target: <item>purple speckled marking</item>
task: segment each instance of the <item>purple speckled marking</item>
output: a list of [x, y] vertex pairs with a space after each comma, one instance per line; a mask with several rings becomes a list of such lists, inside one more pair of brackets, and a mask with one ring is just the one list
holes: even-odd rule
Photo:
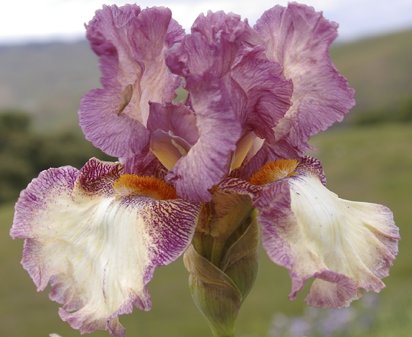
[[262, 187], [260, 186], [253, 185], [246, 181], [238, 178], [224, 178], [217, 186], [218, 188], [226, 192], [234, 193], [243, 195], [247, 195], [251, 197], [252, 199], [256, 198], [258, 194], [262, 189]]
[[119, 177], [124, 168], [118, 163], [114, 163], [101, 161], [95, 158], [92, 158], [81, 168], [80, 173], [78, 180], [83, 190], [91, 194], [101, 192], [108, 194], [113, 193], [112, 189], [112, 185]]
[[300, 174], [301, 175], [313, 175], [317, 176], [324, 186], [325, 184], [326, 186], [326, 177], [321, 163], [318, 159], [311, 157], [306, 156], [300, 159], [296, 171], [298, 174], [298, 178]]
[[78, 169], [68, 166], [64, 167], [58, 168], [52, 168], [41, 172], [37, 178], [33, 179], [26, 189], [21, 192], [18, 200], [15, 206], [15, 211], [13, 223], [10, 234], [14, 239], [17, 238], [23, 239], [31, 237], [31, 220], [37, 216], [38, 212], [44, 211], [46, 207], [46, 202], [51, 190], [55, 191], [56, 194], [65, 193], [73, 188], [79, 173]]
[[[80, 171], [70, 167], [66, 167], [44, 171], [23, 191], [16, 205], [15, 219], [11, 231], [12, 237], [25, 239], [22, 263], [36, 285], [39, 291], [44, 290], [49, 283], [51, 287], [49, 298], [63, 305], [59, 310], [60, 317], [82, 333], [88, 333], [99, 329], [106, 330], [116, 337], [124, 337], [125, 331], [118, 319], [119, 315], [131, 313], [134, 307], [144, 310], [151, 309], [151, 301], [147, 286], [153, 275], [155, 268], [160, 265], [165, 265], [177, 259], [189, 245], [193, 236], [200, 206], [180, 200], [156, 200], [136, 195], [125, 196], [120, 199], [112, 199], [115, 192], [111, 185], [120, 176], [121, 164], [104, 162], [91, 158]], [[107, 209], [107, 217], [101, 215], [102, 226], [119, 226], [118, 220], [122, 218], [113, 218], [113, 223], [106, 223], [110, 217], [110, 208], [118, 207], [117, 213], [128, 211], [133, 215], [130, 219], [143, 219], [143, 223], [137, 220], [136, 225], [144, 225], [138, 230], [145, 236], [142, 241], [147, 245], [148, 261], [143, 265], [135, 266], [143, 271], [142, 277], [143, 289], [137, 293], [128, 289], [123, 289], [122, 304], [106, 317], [97, 316], [89, 302], [88, 295], [81, 292], [82, 286], [77, 284], [69, 268], [76, 268], [76, 264], [72, 264], [69, 256], [63, 264], [57, 263], [53, 255], [44, 254], [43, 248], [49, 243], [51, 238], [59, 232], [55, 230], [59, 223], [47, 223], [48, 219], [55, 222], [57, 217], [45, 216], [62, 210], [54, 208], [56, 197], [67, 204], [68, 212], [72, 208], [74, 215], [79, 208], [86, 218], [90, 215], [95, 215], [96, 203], [89, 203], [88, 199], [104, 200], [112, 200]], [[109, 270], [109, 261], [93, 261], [100, 256], [84, 256], [92, 261], [83, 261], [104, 268], [102, 275], [102, 289], [97, 289], [110, 304], [110, 296], [118, 296], [108, 292], [107, 278], [109, 274], [113, 279], [113, 270]], [[56, 237], [55, 246], [61, 240], [66, 245], [70, 244], [64, 234], [62, 238]], [[38, 234], [51, 231], [46, 241]], [[56, 270], [56, 265], [63, 266], [66, 262], [69, 270], [61, 269]], [[90, 236], [90, 240], [94, 240], [93, 232], [87, 231], [83, 233]], [[72, 248], [81, 244], [81, 240], [74, 240]], [[96, 235], [100, 237], [102, 233], [101, 229], [96, 228]], [[37, 220], [42, 213], [42, 222]], [[78, 224], [73, 221], [73, 227]], [[88, 205], [94, 205], [91, 209]], [[95, 226], [100, 224], [89, 224]]]

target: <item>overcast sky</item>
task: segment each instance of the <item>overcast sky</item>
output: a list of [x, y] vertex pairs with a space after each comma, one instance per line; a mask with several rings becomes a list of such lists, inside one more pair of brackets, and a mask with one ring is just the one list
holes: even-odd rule
[[[96, 9], [100, 8], [104, 4], [116, 4], [120, 5], [131, 1], [114, 0], [1, 0], [0, 15], [0, 43], [5, 43], [62, 38], [67, 39], [76, 39], [84, 36], [84, 23], [89, 21], [93, 16]], [[339, 33], [342, 40], [354, 39], [364, 36], [389, 31], [394, 31], [407, 27], [412, 27], [412, 0], [301, 0], [300, 2], [314, 6], [316, 10], [323, 11], [325, 16], [329, 19], [339, 23]], [[160, 0], [142, 0], [137, 3], [143, 8], [155, 5], [163, 5], [172, 9], [173, 17], [188, 30], [199, 13], [209, 10], [222, 10], [234, 12], [254, 23], [264, 10], [278, 4], [286, 5], [288, 1], [278, 0]]]

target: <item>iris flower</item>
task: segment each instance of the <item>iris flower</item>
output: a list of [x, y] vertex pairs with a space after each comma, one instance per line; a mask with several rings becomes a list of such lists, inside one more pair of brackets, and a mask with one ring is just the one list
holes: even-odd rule
[[[255, 222], [259, 225], [263, 246], [272, 261], [288, 269], [292, 282], [290, 298], [294, 299], [307, 281], [314, 279], [306, 298], [307, 304], [325, 307], [345, 307], [365, 291], [379, 292], [397, 253], [398, 232], [389, 209], [381, 205], [343, 200], [327, 189], [324, 173], [318, 160], [306, 156], [309, 138], [341, 120], [354, 104], [354, 92], [333, 65], [329, 56], [329, 48], [337, 33], [337, 26], [310, 7], [294, 3], [286, 7], [276, 6], [265, 12], [253, 27], [236, 15], [221, 12], [202, 14], [195, 21], [188, 35], [172, 17], [170, 9], [160, 7], [141, 9], [136, 5], [104, 6], [86, 26], [90, 46], [99, 58], [102, 87], [88, 92], [81, 101], [79, 113], [80, 125], [87, 139], [106, 153], [120, 159], [115, 164], [91, 158], [80, 170], [69, 166], [49, 169], [40, 173], [21, 194], [16, 206], [11, 236], [24, 240], [23, 265], [40, 291], [51, 285], [50, 299], [62, 304], [59, 313], [62, 319], [83, 333], [103, 329], [115, 336], [125, 335], [117, 316], [132, 312], [133, 307], [149, 311], [151, 303], [147, 287], [157, 266], [167, 265], [183, 254], [195, 288], [202, 283], [196, 278], [201, 264], [211, 263], [210, 274], [224, 272], [223, 280], [236, 291], [246, 295], [249, 289], [248, 272], [235, 273], [243, 257], [228, 263], [235, 232], [239, 238]], [[256, 251], [254, 237], [250, 244], [245, 241], [244, 246]]]

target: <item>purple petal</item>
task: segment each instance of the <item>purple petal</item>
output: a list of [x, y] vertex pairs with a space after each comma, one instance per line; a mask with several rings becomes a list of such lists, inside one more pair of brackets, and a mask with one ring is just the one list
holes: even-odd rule
[[298, 158], [299, 156], [297, 149], [291, 147], [289, 143], [283, 140], [281, 140], [275, 143], [277, 144], [271, 144], [265, 141], [261, 147], [254, 156], [249, 159], [239, 170], [238, 176], [243, 179], [248, 180], [252, 174], [259, 170], [262, 166], [271, 161], [284, 158]]
[[190, 243], [195, 229], [198, 212], [197, 206], [178, 199], [168, 200], [157, 200], [130, 190], [130, 186], [117, 186], [119, 182], [131, 180], [133, 176], [113, 181], [119, 174], [119, 165], [91, 160], [80, 171], [67, 167], [43, 171], [22, 193], [16, 205], [16, 212], [11, 234], [13, 238], [25, 239], [22, 264], [28, 272], [39, 290], [44, 290], [49, 283], [51, 287], [50, 298], [63, 305], [59, 311], [61, 318], [82, 333], [105, 329], [115, 336], [124, 336], [124, 329], [119, 322], [118, 315], [132, 312], [133, 306], [149, 311], [151, 304], [147, 286], [157, 266], [169, 264], [180, 256]]
[[[192, 28], [192, 34], [185, 37], [180, 45], [169, 53], [167, 62], [172, 71], [186, 78], [186, 88], [190, 93], [192, 106], [196, 116], [196, 121], [199, 134], [199, 138], [187, 155], [181, 158], [167, 177], [176, 187], [178, 194], [184, 198], [195, 201], [210, 200], [211, 196], [208, 190], [217, 183], [228, 173], [232, 154], [241, 135], [242, 131], [239, 108], [243, 101], [243, 92], [232, 80], [227, 74], [234, 60], [239, 42], [245, 34], [245, 23], [241, 22], [239, 17], [234, 15], [226, 16], [223, 12], [213, 14], [209, 13], [207, 17], [199, 16]], [[212, 30], [211, 20], [214, 22]]]
[[178, 161], [173, 169], [167, 176], [168, 180], [175, 185], [178, 195], [186, 199], [194, 201], [210, 200], [211, 194], [207, 191], [217, 183], [228, 173], [232, 154], [235, 150], [237, 141], [240, 137], [241, 133], [241, 126], [230, 99], [231, 93], [223, 81], [206, 75], [191, 91], [192, 95], [193, 106], [196, 112], [197, 123], [197, 127], [199, 131], [199, 139], [191, 148], [187, 155], [183, 157]]
[[147, 127], [149, 131], [153, 132], [157, 130], [161, 130], [183, 139], [187, 142], [192, 145], [198, 140], [199, 136], [196, 124], [196, 115], [188, 107], [182, 104], [177, 105], [173, 104], [168, 104], [162, 105], [158, 103], [152, 103], [150, 107], [150, 114], [147, 123]]
[[149, 131], [139, 122], [124, 114], [117, 115], [116, 110], [121, 99], [121, 92], [117, 89], [93, 89], [81, 99], [81, 105], [79, 113], [80, 125], [84, 133], [86, 138], [103, 151], [108, 154], [115, 157], [126, 158], [143, 153], [148, 149], [149, 139]]
[[143, 151], [148, 145], [148, 132], [144, 129], [149, 113], [149, 101], [161, 102], [173, 99], [175, 89], [181, 84], [177, 76], [170, 73], [165, 63], [165, 51], [183, 37], [183, 31], [179, 25], [171, 19], [171, 11], [165, 8], [151, 8], [141, 11], [137, 5], [127, 5], [120, 8], [114, 5], [98, 11], [93, 19], [87, 26], [87, 36], [94, 51], [99, 57], [102, 74], [101, 81], [104, 89], [96, 89], [91, 91], [82, 99], [79, 114], [80, 124], [87, 138], [95, 145], [111, 155], [119, 157], [130, 157]]
[[230, 177], [231, 178], [226, 178], [220, 182], [217, 186], [221, 191], [237, 194], [250, 196], [254, 200], [258, 194], [261, 190], [261, 188], [262, 187], [253, 185], [246, 181], [238, 178], [234, 178]]
[[354, 91], [349, 87], [345, 78], [338, 73], [331, 61], [329, 54], [329, 47], [336, 36], [337, 25], [324, 19], [321, 13], [315, 12], [313, 8], [295, 3], [290, 3], [287, 8], [277, 6], [265, 12], [256, 24], [255, 28], [264, 40], [267, 57], [283, 66], [285, 77], [292, 80], [293, 86], [292, 106], [275, 129], [275, 137], [279, 139], [284, 138], [303, 153], [308, 147], [307, 141], [309, 137], [327, 128], [335, 122], [342, 120], [344, 116], [354, 105]]
[[200, 15], [192, 27], [192, 34], [185, 37], [180, 45], [170, 51], [166, 62], [174, 73], [186, 77], [186, 88], [190, 93], [192, 106], [196, 115], [199, 139], [186, 156], [179, 160], [168, 177], [175, 185], [179, 194], [186, 198], [197, 201], [210, 199], [209, 189], [225, 176], [230, 168], [230, 162], [240, 137], [252, 131], [263, 137], [271, 137], [273, 133], [272, 128], [284, 114], [289, 106], [289, 97], [291, 93], [291, 85], [282, 77], [280, 65], [266, 60], [258, 35], [245, 22], [241, 21], [239, 16], [222, 12], [214, 13], [209, 12], [207, 16]]
[[361, 289], [378, 292], [385, 286], [380, 278], [386, 277], [396, 255], [399, 237], [398, 228], [394, 225], [392, 213], [389, 209], [381, 205], [348, 201], [341, 199], [335, 194], [326, 189], [319, 176], [315, 172], [319, 169], [305, 170], [306, 163], [297, 169], [298, 175], [265, 186], [255, 203], [258, 210], [258, 220], [262, 226], [263, 245], [270, 258], [276, 263], [287, 268], [292, 279], [292, 289], [289, 297], [293, 300], [309, 278], [315, 278], [306, 300], [308, 304], [317, 306], [330, 307], [346, 306], [361, 294]]
[[159, 161], [151, 152], [145, 152], [145, 153], [131, 157], [121, 160], [124, 167], [124, 172], [126, 173], [133, 174], [141, 176], [153, 176], [162, 179], [166, 176], [167, 171], [163, 165]]
[[262, 48], [256, 46], [256, 48], [245, 51], [241, 58], [233, 68], [231, 74], [232, 78], [241, 88], [247, 98], [247, 101], [244, 114], [246, 119], [243, 123], [244, 128], [251, 129], [258, 137], [270, 140], [273, 140], [273, 128], [285, 114], [290, 107], [290, 98], [292, 94], [292, 82], [284, 79], [282, 69], [278, 63], [272, 62], [266, 59]]

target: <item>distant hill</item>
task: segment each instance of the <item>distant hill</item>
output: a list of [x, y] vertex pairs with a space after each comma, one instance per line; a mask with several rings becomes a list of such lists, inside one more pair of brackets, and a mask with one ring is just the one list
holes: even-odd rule
[[[35, 117], [35, 124], [41, 128], [73, 126], [77, 123], [77, 113], [80, 97], [90, 89], [99, 86], [99, 74], [97, 60], [85, 41], [80, 41], [73, 43], [60, 43], [34, 44], [19, 46], [0, 46], [0, 110], [6, 108], [16, 108], [32, 113]], [[412, 30], [409, 30], [384, 36], [375, 37], [335, 46], [332, 52], [333, 58], [338, 69], [349, 79], [351, 86], [355, 88], [357, 93], [357, 104], [356, 111], [366, 111], [392, 107], [401, 103], [412, 96]]]
[[85, 41], [71, 43], [62, 43], [32, 44], [17, 46], [0, 46], [0, 109], [9, 108], [20, 109], [27, 112], [33, 113], [36, 125], [42, 128], [71, 126], [77, 123], [77, 112], [80, 99], [85, 92], [99, 85], [99, 74], [97, 60]]
[[348, 79], [351, 85], [356, 91], [357, 105], [353, 112], [375, 111], [384, 109], [390, 111], [396, 106], [412, 100], [412, 29], [405, 31], [361, 40], [346, 44], [335, 46], [332, 51], [332, 56], [337, 67]]

